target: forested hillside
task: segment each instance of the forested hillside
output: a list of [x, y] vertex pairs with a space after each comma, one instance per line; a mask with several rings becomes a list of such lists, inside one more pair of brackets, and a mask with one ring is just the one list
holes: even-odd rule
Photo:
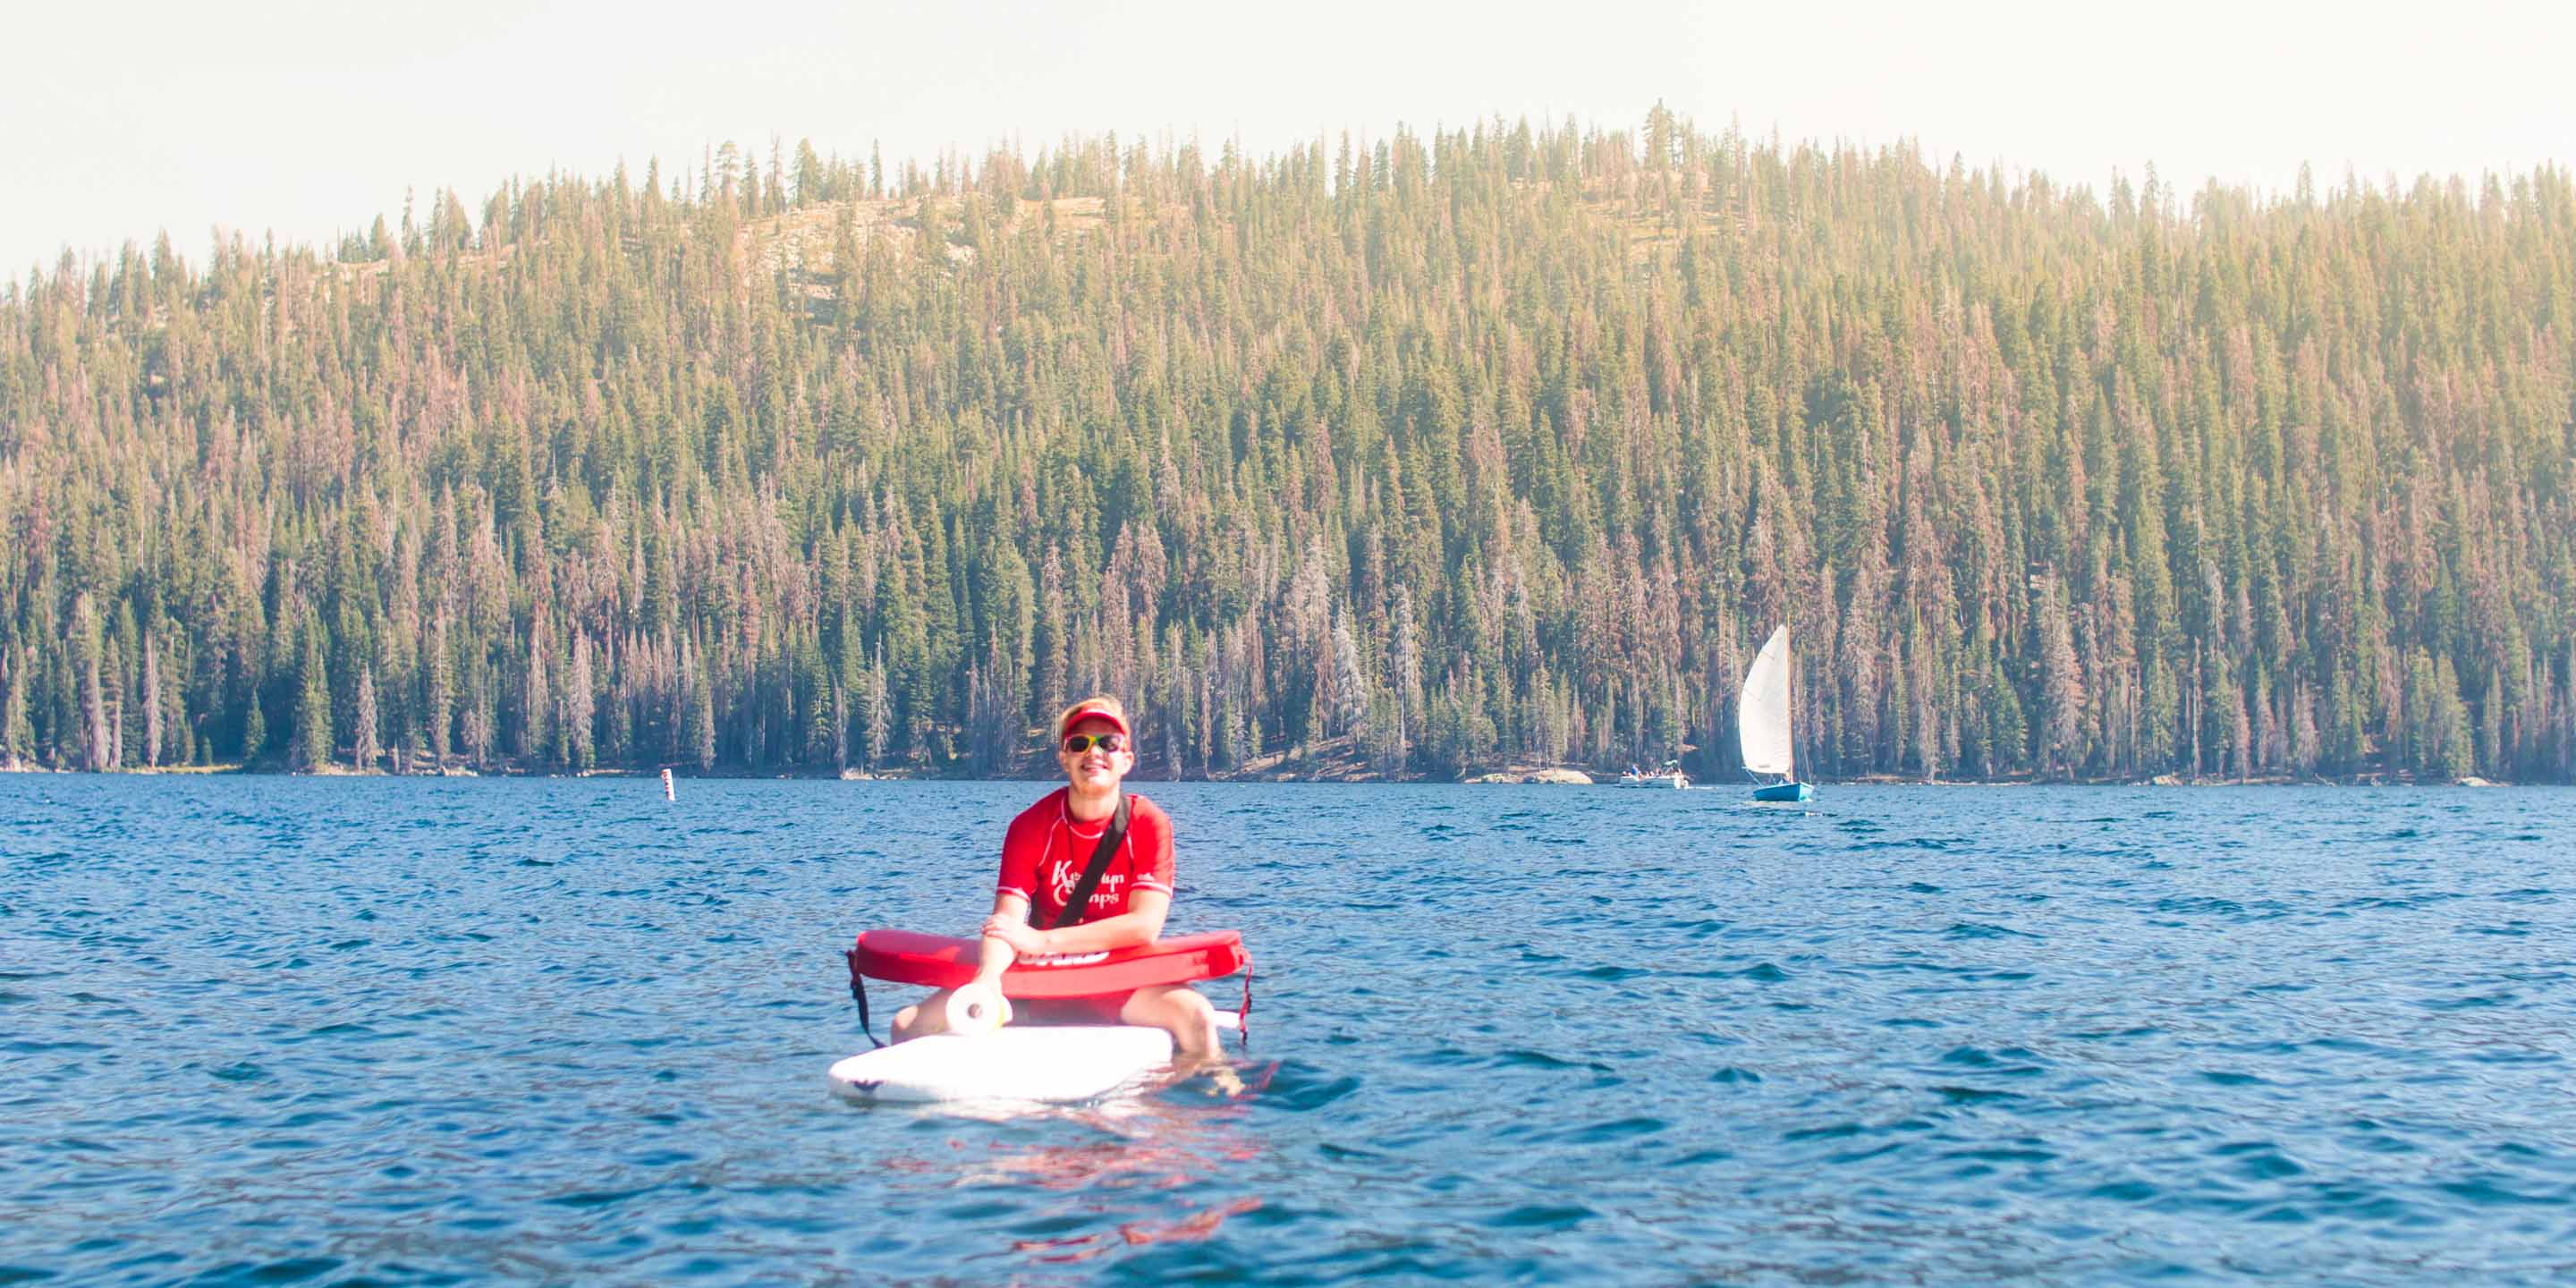
[[2567, 781], [2576, 761], [2576, 190], [2567, 171], [2259, 198], [2231, 189], [2074, 191], [1893, 151], [1796, 148], [1698, 132], [1658, 111], [1638, 132], [1501, 124], [1245, 157], [1101, 138], [887, 174], [872, 162], [722, 150], [687, 171], [519, 181], [471, 208], [451, 194], [330, 249], [223, 242], [199, 263], [164, 245], [38, 271], [0, 294], [0, 760], [91, 769], [196, 762], [549, 770], [665, 764], [774, 774], [858, 767], [999, 774], [1043, 764], [1033, 727], [1070, 695], [1117, 692], [1142, 715], [1144, 776], [1217, 774], [1329, 745], [1392, 775], [1444, 775], [1509, 760], [1609, 765], [1679, 756], [1704, 776], [1732, 773], [1734, 686], [1773, 623], [1792, 624], [1803, 765], [1831, 777], [2464, 776]]

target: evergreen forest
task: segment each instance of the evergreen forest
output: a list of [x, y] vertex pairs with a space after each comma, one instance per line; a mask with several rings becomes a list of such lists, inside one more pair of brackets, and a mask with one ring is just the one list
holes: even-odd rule
[[2119, 181], [2103, 192], [1922, 155], [1707, 133], [1659, 108], [1636, 129], [1523, 121], [1323, 140], [1267, 157], [1107, 135], [896, 166], [786, 146], [714, 149], [690, 165], [516, 180], [474, 204], [448, 191], [319, 248], [221, 235], [194, 261], [170, 242], [60, 260], [0, 286], [0, 763], [89, 770], [210, 764], [403, 771], [1049, 774], [1044, 724], [1072, 696], [1118, 693], [1139, 719], [1141, 778], [1293, 773], [1450, 778], [1500, 766], [1662, 763], [1733, 777], [1735, 688], [1773, 625], [1791, 626], [1801, 770], [1817, 779], [2569, 779], [2576, 774], [2576, 195], [2568, 170], [2254, 192]]

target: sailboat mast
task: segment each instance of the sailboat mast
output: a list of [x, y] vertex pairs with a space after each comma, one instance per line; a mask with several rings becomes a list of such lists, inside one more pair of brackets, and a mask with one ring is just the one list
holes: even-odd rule
[[1784, 780], [1792, 782], [1797, 780], [1796, 770], [1795, 730], [1798, 723], [1795, 718], [1797, 686], [1795, 680], [1794, 649], [1785, 624], [1782, 628], [1782, 662], [1784, 690], [1786, 695], [1786, 721], [1788, 752], [1788, 761], [1783, 770]]

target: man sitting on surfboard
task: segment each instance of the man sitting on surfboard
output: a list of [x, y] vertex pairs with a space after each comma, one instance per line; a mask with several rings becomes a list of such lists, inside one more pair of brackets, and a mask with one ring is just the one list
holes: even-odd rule
[[[1121, 781], [1136, 761], [1122, 703], [1111, 697], [1090, 697], [1067, 707], [1057, 722], [1057, 755], [1069, 783], [1020, 813], [1006, 829], [994, 908], [984, 924], [975, 985], [996, 987], [1016, 957], [1085, 954], [1151, 943], [1160, 935], [1174, 894], [1174, 863], [1169, 816], [1142, 796], [1130, 795], [1128, 824], [1084, 908], [1058, 922], [1119, 810]], [[1178, 1058], [1195, 1061], [1217, 1054], [1219, 1038], [1213, 1006], [1186, 984], [1165, 984], [1117, 994], [1065, 999], [1025, 999], [1014, 1002], [1015, 1022], [1136, 1025], [1161, 1028], [1172, 1034]], [[944, 1030], [948, 989], [897, 1013], [892, 1029], [896, 1042]]]

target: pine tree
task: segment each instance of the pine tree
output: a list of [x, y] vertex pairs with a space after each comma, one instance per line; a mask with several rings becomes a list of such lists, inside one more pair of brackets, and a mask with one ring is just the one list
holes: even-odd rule
[[2042, 769], [2064, 776], [2073, 776], [2084, 754], [2079, 742], [2084, 703], [2084, 694], [2062, 585], [2052, 576], [2046, 587], [2039, 611], [2039, 656], [2043, 718]]
[[487, 659], [475, 658], [469, 661], [462, 708], [459, 718], [460, 749], [467, 764], [478, 772], [495, 768], [496, 706], [492, 669]]
[[0, 648], [0, 685], [0, 766], [14, 769], [24, 766], [33, 756], [34, 736], [28, 710], [24, 661], [14, 655], [15, 650]]
[[690, 702], [690, 734], [695, 762], [702, 772], [712, 770], [717, 762], [717, 725], [719, 720], [712, 677], [712, 667], [702, 665], [698, 668]]
[[878, 650], [867, 677], [863, 743], [867, 768], [874, 772], [886, 765], [894, 718], [882, 642]]
[[378, 733], [380, 723], [376, 692], [372, 676], [372, 668], [362, 665], [355, 700], [352, 762], [361, 772], [373, 772], [380, 753]]
[[1332, 632], [1332, 668], [1335, 709], [1331, 734], [1364, 733], [1372, 698], [1348, 614], [1340, 614], [1335, 620]]
[[449, 645], [446, 612], [442, 609], [432, 624], [425, 648], [426, 694], [425, 701], [427, 745], [435, 772], [444, 772], [448, 764], [451, 731], [454, 721], [455, 691], [454, 660]]
[[301, 633], [303, 641], [298, 673], [296, 730], [290, 749], [291, 766], [300, 771], [309, 772], [329, 767], [334, 759], [329, 678], [327, 674], [322, 643], [323, 630], [318, 620], [309, 620]]
[[544, 648], [546, 633], [540, 623], [530, 634], [526, 650], [526, 667], [521, 688], [519, 740], [518, 751], [523, 762], [533, 769], [550, 760], [552, 699], [550, 694]]
[[563, 708], [560, 723], [565, 749], [561, 759], [576, 772], [586, 772], [596, 764], [594, 733], [597, 707], [597, 697], [589, 636], [578, 631], [573, 638], [573, 654], [562, 697]]
[[1987, 692], [1988, 722], [1987, 742], [1992, 760], [1985, 772], [1990, 776], [2006, 776], [2018, 772], [2029, 763], [2029, 731], [2023, 705], [2014, 686], [1999, 673], [1990, 678]]
[[141, 746], [142, 762], [148, 766], [160, 765], [164, 744], [162, 686], [158, 652], [148, 634], [144, 637], [141, 687], [138, 696], [144, 718], [143, 741]]
[[2466, 707], [2460, 695], [2458, 678], [2451, 660], [2446, 654], [2433, 665], [2427, 698], [2430, 705], [2427, 744], [2421, 763], [2423, 770], [2443, 781], [2454, 781], [2469, 776], [2476, 768], [2471, 726]]
[[848, 687], [836, 681], [831, 687], [831, 705], [834, 735], [832, 741], [833, 764], [836, 774], [845, 774], [849, 768], [849, 755], [851, 716]]

